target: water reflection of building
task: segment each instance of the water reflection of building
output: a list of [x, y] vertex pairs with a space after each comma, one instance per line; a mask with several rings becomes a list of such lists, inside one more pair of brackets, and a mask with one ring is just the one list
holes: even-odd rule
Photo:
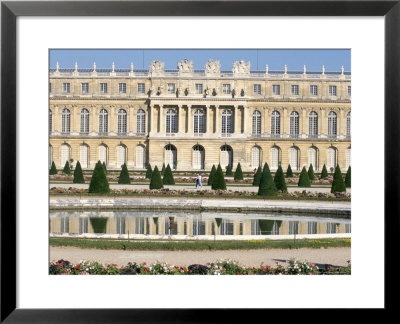
[[172, 217], [163, 215], [157, 217], [145, 216], [126, 216], [116, 215], [112, 217], [100, 217], [103, 222], [103, 228], [96, 223], [99, 217], [81, 217], [76, 212], [68, 216], [67, 213], [61, 213], [56, 216], [53, 213], [50, 218], [50, 233], [72, 233], [76, 234], [93, 233], [122, 234], [167, 235], [185, 235], [189, 236], [208, 235], [272, 235], [315, 234], [351, 233], [351, 225], [347, 222], [338, 223], [327, 221], [294, 221], [271, 219], [237, 218], [239, 217], [222, 219], [219, 227], [217, 223], [216, 219], [211, 217], [189, 216]]

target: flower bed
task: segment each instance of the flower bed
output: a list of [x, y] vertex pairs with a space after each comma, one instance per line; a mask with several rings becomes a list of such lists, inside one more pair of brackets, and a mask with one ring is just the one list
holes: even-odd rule
[[83, 261], [75, 265], [68, 261], [64, 260], [59, 260], [56, 262], [51, 262], [49, 266], [49, 274], [54, 275], [351, 275], [351, 264], [349, 259], [347, 267], [334, 267], [330, 265], [319, 267], [315, 264], [290, 260], [288, 266], [283, 266], [277, 261], [275, 267], [261, 265], [258, 267], [244, 267], [238, 264], [238, 262], [231, 260], [223, 260], [212, 263], [207, 263], [206, 265], [194, 264], [187, 266], [182, 266], [170, 265], [166, 263], [158, 262], [147, 265], [145, 262], [141, 263], [131, 262], [124, 266], [119, 267], [115, 264], [111, 264], [103, 265], [97, 262], [91, 262]]

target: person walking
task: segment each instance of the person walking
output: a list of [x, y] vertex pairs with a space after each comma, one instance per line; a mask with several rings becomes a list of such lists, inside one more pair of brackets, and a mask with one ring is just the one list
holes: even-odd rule
[[201, 183], [202, 177], [198, 172], [196, 182], [196, 188], [197, 190], [199, 186], [202, 190], [203, 189], [202, 182]]

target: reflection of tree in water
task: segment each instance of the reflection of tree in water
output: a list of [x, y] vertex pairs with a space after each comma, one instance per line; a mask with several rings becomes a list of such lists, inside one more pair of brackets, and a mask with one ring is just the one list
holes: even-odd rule
[[[279, 233], [279, 229], [282, 223], [282, 221], [278, 220], [261, 220], [260, 218], [259, 222], [259, 226], [261, 231], [261, 234], [265, 235], [276, 234], [273, 232], [277, 232]], [[276, 224], [276, 226], [275, 231], [274, 230], [274, 224]]]
[[94, 233], [106, 233], [106, 227], [108, 220], [108, 218], [102, 217], [92, 217], [94, 218], [90, 218], [90, 222], [93, 228]]

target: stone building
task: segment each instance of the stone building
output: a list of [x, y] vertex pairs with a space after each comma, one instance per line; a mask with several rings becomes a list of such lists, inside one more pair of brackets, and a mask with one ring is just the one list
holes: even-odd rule
[[250, 171], [266, 162], [275, 171], [280, 163], [285, 170], [289, 162], [293, 171], [298, 171], [312, 164], [315, 170], [321, 170], [324, 163], [329, 169], [338, 163], [343, 171], [351, 165], [351, 75], [342, 68], [339, 72], [326, 72], [324, 67], [318, 72], [298, 71], [288, 71], [286, 64], [283, 71], [270, 71], [267, 64], [265, 71], [251, 71], [249, 62], [235, 61], [231, 71], [221, 71], [220, 63], [211, 59], [205, 64], [204, 70], [194, 70], [193, 63], [186, 59], [178, 62], [178, 70], [164, 70], [164, 63], [156, 60], [152, 61], [148, 70], [128, 69], [116, 69], [113, 62], [111, 69], [97, 69], [95, 63], [91, 69], [67, 69], [51, 69], [49, 77], [49, 165], [53, 160], [58, 168], [62, 168], [67, 160], [80, 161], [83, 169], [92, 169], [98, 160], [106, 163], [108, 169], [119, 169], [125, 161], [129, 170], [143, 170], [149, 162], [152, 167], [169, 164], [177, 170], [210, 170], [213, 164], [225, 167], [229, 164], [235, 168], [239, 161], [244, 171]]

